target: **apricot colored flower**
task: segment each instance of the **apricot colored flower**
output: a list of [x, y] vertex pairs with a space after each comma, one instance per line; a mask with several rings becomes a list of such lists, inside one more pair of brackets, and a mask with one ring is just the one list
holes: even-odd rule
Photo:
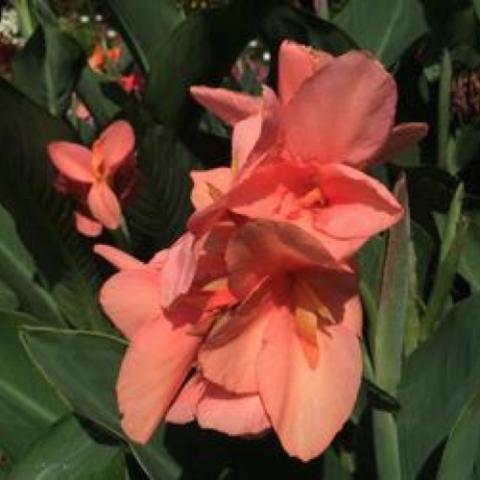
[[[196, 235], [203, 235], [217, 220], [233, 214], [253, 219], [275, 219], [294, 223], [318, 238], [339, 262], [352, 255], [372, 236], [396, 223], [403, 214], [401, 206], [381, 183], [360, 170], [414, 143], [426, 133], [424, 124], [404, 124], [393, 128], [396, 99], [396, 87], [392, 78], [379, 63], [363, 52], [350, 52], [338, 58], [287, 42], [283, 44], [280, 53], [279, 98], [265, 86], [262, 99], [222, 89], [195, 87], [191, 90], [196, 99], [234, 126], [232, 144], [232, 168], [192, 174], [195, 185], [193, 197], [198, 211], [189, 220], [189, 229]], [[199, 209], [201, 202], [209, 207]]]
[[[133, 131], [129, 124], [124, 121], [116, 121], [107, 128], [93, 144], [91, 149], [79, 144], [67, 142], [53, 142], [48, 145], [48, 152], [53, 163], [59, 172], [60, 178], [57, 182], [57, 187], [65, 193], [73, 195], [77, 201], [76, 222], [78, 231], [89, 236], [97, 236], [101, 231], [103, 226], [114, 231], [119, 227], [121, 219], [121, 207], [120, 200], [126, 197], [133, 187], [134, 164], [133, 157], [135, 139]], [[118, 191], [119, 199], [114, 189]]]
[[[230, 293], [225, 278], [213, 283], [209, 279], [218, 272], [217, 258], [210, 262], [204, 255], [209, 249], [208, 240], [202, 243], [201, 253], [193, 247], [191, 234], [185, 234], [170, 249], [158, 252], [147, 265], [112, 247], [97, 245], [94, 250], [120, 270], [105, 283], [100, 292], [100, 301], [104, 310], [115, 325], [131, 342], [122, 363], [117, 384], [117, 397], [122, 419], [122, 428], [131, 439], [142, 443], [147, 442], [154, 430], [164, 418], [167, 411], [193, 367], [204, 332], [208, 330], [211, 323], [224, 308], [236, 302]], [[198, 262], [201, 267], [194, 285], [193, 276]], [[185, 286], [189, 291], [187, 296]]]
[[[285, 40], [279, 49], [278, 97], [266, 86], [261, 98], [220, 88], [192, 87], [191, 91], [195, 99], [234, 128], [234, 157], [241, 163], [252, 163], [269, 147], [276, 142], [283, 143], [288, 152], [303, 161], [344, 163], [359, 168], [364, 168], [375, 162], [381, 153], [393, 155], [418, 143], [428, 132], [427, 124], [410, 123], [393, 126], [397, 95], [396, 86], [392, 76], [372, 57], [364, 51], [351, 51], [339, 57]], [[249, 137], [249, 144], [243, 148], [235, 148], [235, 136]]]
[[361, 378], [362, 364], [358, 338], [361, 334], [362, 314], [358, 296], [356, 276], [347, 264], [326, 270], [322, 265], [324, 252], [317, 241], [294, 226], [275, 222], [262, 221], [247, 223], [234, 233], [227, 247], [226, 254], [231, 292], [240, 302], [216, 321], [199, 348], [197, 374], [189, 381], [167, 414], [167, 421], [185, 423], [196, 417], [201, 426], [213, 428], [232, 435], [252, 435], [272, 426], [288, 454], [307, 460], [317, 456], [328, 446], [350, 416], [357, 396]]

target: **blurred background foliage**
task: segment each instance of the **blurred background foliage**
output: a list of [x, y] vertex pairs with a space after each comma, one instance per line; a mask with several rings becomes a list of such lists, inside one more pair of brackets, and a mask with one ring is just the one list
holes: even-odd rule
[[[0, 349], [0, 478], [19, 480], [213, 479], [426, 480], [480, 480], [480, 0], [261, 0], [184, 0], [15, 0], [1, 2], [0, 43]], [[146, 260], [156, 251], [169, 245], [182, 232], [191, 210], [189, 170], [230, 164], [229, 129], [192, 102], [187, 87], [194, 84], [216, 85], [256, 93], [264, 81], [275, 87], [279, 44], [287, 38], [339, 55], [355, 47], [371, 50], [396, 78], [399, 90], [398, 121], [427, 121], [431, 132], [421, 145], [375, 169], [374, 175], [396, 190], [409, 215], [390, 234], [375, 238], [361, 251], [361, 290], [365, 310], [364, 381], [354, 416], [324, 455], [307, 465], [286, 457], [273, 435], [249, 441], [188, 427], [162, 427], [147, 446], [131, 445], [121, 432], [114, 394], [115, 378], [126, 344], [101, 312], [96, 298], [99, 284], [112, 272], [91, 253], [93, 243], [77, 234], [72, 219], [72, 204], [53, 189], [54, 173], [46, 155], [45, 145], [56, 139], [91, 142], [99, 130], [116, 118], [127, 118], [136, 130], [139, 175], [137, 194], [125, 211], [134, 254]], [[99, 241], [114, 244], [117, 240], [107, 232]]]

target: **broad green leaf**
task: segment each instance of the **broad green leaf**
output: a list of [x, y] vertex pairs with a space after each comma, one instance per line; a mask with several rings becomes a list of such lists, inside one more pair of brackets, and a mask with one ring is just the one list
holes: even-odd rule
[[164, 46], [173, 30], [186, 18], [178, 3], [173, 0], [137, 0], [133, 1], [127, 0], [106, 0], [105, 3], [109, 8], [118, 27], [136, 60], [145, 72], [149, 71], [151, 62], [155, 61], [153, 51], [160, 46]]
[[449, 436], [442, 458], [437, 477], [437, 480], [449, 480], [455, 478], [468, 480], [472, 478], [472, 474], [480, 444], [480, 382], [475, 396], [467, 402], [459, 416]]
[[[27, 312], [37, 316], [47, 322], [58, 325], [62, 325], [63, 321], [57, 307], [48, 293], [34, 282], [35, 265], [30, 255], [23, 245], [19, 237], [14, 224], [8, 212], [0, 205], [0, 278], [2, 282], [14, 296], [14, 300], [18, 303], [18, 307]], [[2, 291], [8, 295], [8, 291], [3, 288]]]
[[63, 30], [45, 0], [35, 0], [35, 12], [40, 24], [25, 46], [16, 57], [13, 65], [15, 86], [30, 98], [40, 105], [48, 109], [51, 114], [58, 115], [63, 114], [70, 104], [72, 92], [78, 79], [86, 57], [81, 47], [72, 36]]
[[9, 113], [0, 117], [0, 144], [2, 151], [0, 159], [0, 202], [8, 210], [15, 222], [20, 236], [34, 259], [41, 278], [45, 280], [46, 288], [51, 291], [68, 322], [75, 325], [91, 328], [108, 328], [101, 314], [97, 300], [97, 289], [100, 280], [90, 246], [75, 230], [72, 205], [53, 189], [54, 175], [46, 149], [49, 142], [57, 140], [76, 141], [73, 133], [62, 121], [47, 114], [24, 97], [5, 81], [0, 81], [0, 109]]
[[123, 453], [119, 447], [97, 442], [81, 425], [75, 417], [68, 415], [52, 426], [41, 435], [29, 449], [25, 456], [15, 465], [10, 474], [9, 480], [116, 480], [125, 480], [126, 468]]
[[409, 290], [408, 286], [411, 267], [411, 254], [409, 246], [411, 240], [409, 211], [406, 182], [404, 176], [397, 184], [395, 188], [396, 195], [405, 210], [405, 217], [390, 230], [385, 259], [379, 304], [378, 321], [376, 332], [374, 350], [374, 360], [375, 376], [378, 386], [395, 397], [401, 375], [403, 348], [403, 338], [407, 311]]
[[146, 104], [158, 121], [172, 129], [185, 135], [189, 135], [188, 127], [197, 122], [200, 109], [196, 107], [189, 93], [189, 87], [193, 85], [218, 85], [230, 69], [238, 56], [251, 38], [256, 35], [265, 16], [278, 0], [264, 0], [260, 2], [253, 0], [232, 0], [228, 5], [214, 9], [204, 10], [190, 16], [176, 28], [165, 44], [159, 44], [152, 52], [151, 72], [146, 91]]
[[[406, 182], [404, 175], [398, 182], [395, 188], [395, 194], [405, 210], [405, 217], [390, 230], [385, 260], [373, 350], [373, 356], [376, 382], [379, 387], [395, 398], [401, 377], [403, 353], [404, 346], [403, 342], [407, 318], [409, 301], [409, 285], [412, 266], [411, 253], [410, 219]], [[394, 416], [389, 412], [376, 409], [373, 413], [373, 421], [375, 450], [379, 479], [384, 480], [401, 480], [402, 476], [398, 446], [397, 430]]]
[[186, 221], [192, 210], [190, 199], [191, 185], [189, 173], [195, 164], [195, 159], [188, 149], [172, 135], [159, 126], [153, 124], [139, 137], [138, 152], [138, 167], [139, 173], [136, 196], [126, 213], [134, 242], [142, 247], [142, 256], [150, 257], [157, 251], [170, 245], [184, 230]]
[[0, 280], [0, 310], [13, 311], [18, 309], [20, 305], [19, 301], [14, 291], [9, 287], [4, 282]]
[[[29, 353], [44, 373], [71, 403], [76, 412], [88, 418], [124, 439], [120, 426], [118, 410], [115, 397], [115, 385], [121, 360], [125, 350], [125, 343], [117, 338], [103, 334], [74, 331], [64, 331], [42, 328], [28, 328], [23, 331], [22, 338]], [[135, 456], [151, 477], [169, 480], [178, 478], [180, 474], [179, 468], [168, 455], [163, 445], [161, 428], [146, 446], [131, 444], [132, 450]]]
[[348, 34], [352, 36], [356, 43], [362, 48], [370, 50], [388, 67], [392, 66], [412, 43], [427, 31], [427, 26], [421, 2], [417, 0], [350, 0], [340, 13], [334, 17], [333, 21]]
[[102, 76], [92, 71], [89, 67], [85, 67], [83, 70], [78, 83], [76, 87], [76, 91], [78, 95], [85, 104], [95, 120], [96, 125], [101, 129], [105, 126], [119, 113], [120, 107], [106, 96], [102, 90]]
[[0, 311], [0, 421], [1, 445], [6, 451], [7, 461], [14, 462], [19, 459], [29, 445], [47, 428], [51, 425], [67, 411], [67, 407], [59, 398], [51, 387], [39, 373], [26, 354], [18, 337], [18, 328], [23, 325], [35, 325], [37, 321], [23, 314]]
[[456, 305], [442, 321], [437, 331], [411, 355], [405, 365], [398, 396], [401, 407], [397, 417], [404, 480], [412, 480], [416, 478], [426, 460], [448, 435], [466, 402], [478, 391], [478, 380], [480, 376], [480, 337], [478, 333], [478, 320], [480, 313], [480, 295], [476, 294]]
[[341, 54], [357, 47], [354, 41], [345, 33], [333, 24], [321, 19], [314, 15], [308, 13], [307, 11], [288, 6], [279, 6], [272, 10], [266, 19], [262, 28], [262, 36], [271, 48], [277, 49], [284, 39], [289, 39], [305, 45], [310, 45], [316, 48], [327, 51], [333, 54]]
[[468, 222], [468, 227], [464, 245], [460, 259], [459, 266], [459, 272], [469, 283], [472, 290], [476, 292], [480, 290], [480, 259], [478, 253], [480, 250], [480, 226], [476, 218], [471, 218]]

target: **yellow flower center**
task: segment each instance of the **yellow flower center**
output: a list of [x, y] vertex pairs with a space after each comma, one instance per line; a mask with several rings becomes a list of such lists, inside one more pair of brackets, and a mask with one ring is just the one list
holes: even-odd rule
[[295, 315], [295, 328], [307, 360], [311, 368], [315, 368], [318, 363], [320, 353], [318, 343], [318, 330], [320, 321], [331, 323], [335, 323], [335, 320], [329, 308], [323, 303], [314, 289], [307, 281], [302, 278], [297, 278], [294, 283]]
[[101, 147], [98, 142], [94, 142], [92, 149], [92, 165], [93, 175], [96, 181], [99, 182], [104, 180], [106, 175], [104, 161], [104, 155]]

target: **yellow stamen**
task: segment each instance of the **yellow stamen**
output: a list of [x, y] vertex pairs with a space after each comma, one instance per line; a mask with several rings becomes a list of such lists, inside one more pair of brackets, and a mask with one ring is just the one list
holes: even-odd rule
[[307, 361], [311, 368], [315, 368], [318, 364], [319, 357], [320, 353], [317, 338], [320, 320], [326, 320], [331, 323], [335, 323], [335, 320], [329, 308], [322, 302], [312, 286], [305, 280], [301, 278], [296, 278], [294, 285], [294, 296], [296, 304], [295, 313], [295, 328]]
[[231, 164], [231, 169], [232, 177], [233, 177], [237, 176], [239, 169], [239, 162], [240, 160], [238, 152], [233, 152]]
[[318, 187], [315, 187], [304, 195], [299, 201], [300, 205], [305, 208], [309, 208], [315, 206], [315, 205], [320, 206], [324, 206], [326, 202], [324, 197], [322, 193]]
[[103, 180], [105, 175], [103, 170], [104, 164], [104, 157], [103, 152], [100, 146], [97, 142], [94, 142], [92, 149], [92, 168], [94, 177], [98, 181]]

